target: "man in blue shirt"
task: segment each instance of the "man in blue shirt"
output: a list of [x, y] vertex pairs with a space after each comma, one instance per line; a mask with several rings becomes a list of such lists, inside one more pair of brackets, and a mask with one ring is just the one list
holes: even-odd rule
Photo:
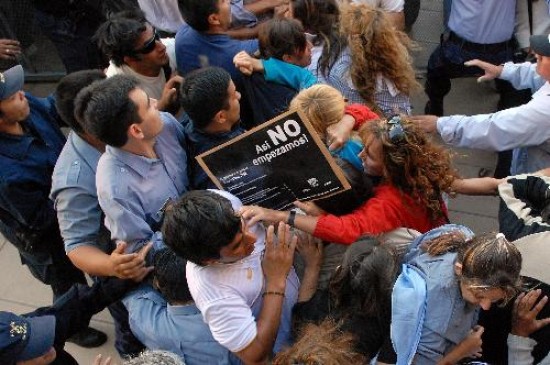
[[149, 98], [136, 79], [125, 75], [117, 75], [85, 88], [77, 97], [75, 113], [82, 116], [85, 130], [99, 140], [107, 145], [105, 153], [100, 157], [97, 168], [96, 183], [99, 203], [105, 215], [105, 224], [111, 233], [111, 239], [124, 241], [128, 244], [127, 252], [136, 252], [153, 240], [153, 250], [162, 247], [162, 237], [158, 231], [162, 222], [164, 211], [170, 202], [188, 190], [187, 159], [183, 127], [169, 114], [158, 112], [156, 100]]
[[[110, 276], [139, 281], [149, 273], [151, 269], [143, 266], [146, 249], [140, 254], [124, 254], [125, 245], [121, 244], [116, 247], [102, 221], [104, 217], [98, 202], [96, 184], [96, 173], [98, 161], [106, 145], [84, 131], [81, 125], [74, 116], [74, 101], [79, 91], [93, 82], [105, 79], [105, 74], [99, 70], [86, 70], [69, 74], [61, 80], [56, 89], [56, 109], [63, 120], [70, 126], [72, 130], [55, 166], [52, 181], [51, 198], [54, 202], [61, 234], [63, 238], [67, 255], [74, 265], [86, 273], [92, 276], [95, 281], [102, 280]], [[128, 323], [128, 313], [120, 301], [107, 307], [115, 321], [116, 338], [115, 347], [121, 356], [137, 356], [143, 349], [143, 345], [132, 335]]]
[[223, 364], [241, 363], [231, 352], [219, 344], [213, 337], [208, 326], [203, 320], [200, 312], [195, 305], [188, 288], [185, 270], [185, 261], [178, 257], [171, 249], [164, 249], [155, 253], [154, 258], [154, 285], [157, 290], [147, 285], [143, 286], [126, 297], [123, 301], [130, 314], [130, 327], [137, 337], [145, 344], [148, 349], [160, 349], [176, 353], [184, 360], [186, 365]]
[[233, 63], [233, 57], [239, 52], [244, 50], [251, 55], [258, 50], [258, 41], [254, 39], [243, 41], [233, 39], [226, 34], [231, 24], [231, 8], [229, 0], [186, 0], [180, 2], [180, 9], [186, 22], [178, 31], [176, 35], [176, 59], [179, 72], [184, 75], [195, 69], [206, 66], [220, 66], [229, 72], [234, 80], [240, 80], [241, 75]]
[[197, 161], [195, 157], [243, 133], [244, 129], [240, 125], [240, 94], [237, 90], [228, 72], [218, 67], [213, 67], [195, 71], [187, 77], [181, 87], [182, 105], [191, 119], [186, 126], [186, 132], [188, 140], [188, 148], [190, 156], [190, 177], [192, 189], [199, 189], [216, 188]]
[[[0, 74], [0, 231], [4, 237], [18, 248], [23, 263], [27, 265], [35, 277], [52, 288], [55, 297], [62, 295], [75, 283], [86, 283], [84, 275], [72, 265], [65, 255], [53, 204], [48, 197], [51, 186], [52, 172], [60, 152], [65, 143], [65, 138], [58, 125], [59, 119], [54, 107], [53, 98], [39, 99], [23, 92], [24, 73], [21, 66], [16, 66]], [[81, 338], [80, 344], [93, 347], [98, 346], [107, 341], [104, 333], [89, 331], [86, 338]]]

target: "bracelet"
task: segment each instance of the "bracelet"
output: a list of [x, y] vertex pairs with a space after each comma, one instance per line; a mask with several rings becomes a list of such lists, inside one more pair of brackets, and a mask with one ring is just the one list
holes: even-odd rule
[[262, 297], [265, 297], [267, 295], [277, 295], [282, 297], [286, 297], [285, 296], [284, 292], [272, 291], [267, 291], [262, 294]]
[[290, 212], [289, 210], [289, 215], [287, 220], [287, 224], [291, 226], [292, 227], [294, 227], [295, 223], [296, 213], [296, 211], [291, 210]]

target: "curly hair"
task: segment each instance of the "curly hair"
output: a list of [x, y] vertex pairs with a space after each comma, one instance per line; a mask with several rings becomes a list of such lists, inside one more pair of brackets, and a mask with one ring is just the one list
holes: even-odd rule
[[462, 265], [462, 271], [459, 280], [471, 288], [485, 290], [495, 288], [501, 289], [505, 293], [504, 304], [515, 296], [520, 289], [521, 285], [520, 273], [522, 262], [521, 254], [515, 245], [511, 243], [501, 234], [490, 233], [476, 236], [469, 240], [460, 232], [452, 232], [440, 236], [426, 243], [428, 253], [433, 256], [438, 256], [450, 252], [458, 252], [456, 261]]
[[300, 332], [298, 339], [293, 346], [277, 354], [273, 361], [273, 365], [288, 365], [293, 364], [316, 365], [364, 364], [365, 360], [362, 355], [354, 351], [355, 340], [354, 336], [349, 333], [340, 331], [340, 324], [334, 322], [330, 320], [326, 320], [318, 325], [314, 324], [307, 324]]
[[[380, 141], [382, 146], [383, 172], [383, 178], [390, 184], [398, 188], [401, 192], [410, 196], [419, 204], [425, 206], [431, 218], [436, 220], [444, 215], [444, 211], [440, 197], [441, 192], [451, 192], [451, 184], [459, 177], [457, 171], [451, 165], [451, 153], [446, 149], [434, 143], [426, 133], [421, 130], [418, 126], [403, 116], [395, 116], [388, 121], [383, 119], [369, 122], [360, 129], [359, 133], [366, 149], [368, 139], [371, 135], [376, 140]], [[392, 129], [399, 126], [403, 132], [398, 136], [391, 139], [390, 134]], [[398, 126], [395, 125], [396, 117]]]
[[362, 98], [370, 105], [375, 105], [376, 78], [382, 76], [391, 81], [400, 92], [407, 95], [420, 87], [416, 80], [411, 58], [409, 52], [412, 47], [412, 43], [406, 34], [397, 30], [392, 24], [383, 10], [363, 4], [349, 4], [341, 7], [340, 31], [348, 36], [348, 43], [352, 59], [352, 64], [350, 72], [352, 81]]

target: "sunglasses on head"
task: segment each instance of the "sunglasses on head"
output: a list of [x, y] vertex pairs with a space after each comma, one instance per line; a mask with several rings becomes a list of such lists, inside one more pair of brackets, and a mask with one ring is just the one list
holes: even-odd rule
[[387, 120], [387, 124], [389, 125], [388, 132], [388, 136], [391, 142], [393, 143], [397, 143], [402, 141], [405, 137], [405, 131], [402, 125], [402, 121], [400, 116], [398, 115], [394, 115]]
[[160, 37], [156, 30], [157, 29], [153, 29], [153, 37], [144, 44], [144, 46], [139, 49], [133, 51], [138, 54], [146, 54], [150, 53], [155, 49], [156, 45], [156, 41], [160, 40]]

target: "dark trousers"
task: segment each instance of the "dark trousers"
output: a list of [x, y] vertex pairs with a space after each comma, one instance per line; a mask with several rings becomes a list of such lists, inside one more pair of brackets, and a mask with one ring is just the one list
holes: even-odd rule
[[77, 268], [71, 262], [66, 255], [61, 237], [51, 237], [51, 242], [49, 242], [49, 252], [44, 252], [40, 251], [34, 252], [19, 251], [22, 262], [28, 267], [32, 275], [43, 283], [50, 286], [53, 292], [54, 301], [70, 289], [76, 283], [86, 284], [86, 280], [84, 274]]
[[[440, 116], [444, 115], [443, 103], [445, 97], [451, 89], [451, 79], [461, 77], [474, 77], [483, 75], [483, 71], [477, 67], [466, 67], [464, 62], [474, 59], [479, 59], [483, 61], [498, 65], [513, 59], [515, 49], [513, 42], [500, 46], [487, 46], [479, 45], [475, 46], [471, 44], [452, 37], [446, 38], [442, 35], [441, 43], [431, 55], [428, 62], [425, 91], [429, 99], [425, 108], [425, 113]], [[517, 90], [507, 81], [496, 79], [495, 84], [500, 97], [496, 110], [508, 109], [526, 103], [530, 100], [530, 90]], [[499, 158], [495, 172], [495, 177], [504, 177], [510, 175], [511, 151], [499, 152]]]
[[37, 9], [35, 14], [42, 31], [53, 43], [65, 67], [67, 74], [77, 71], [82, 70], [101, 68], [103, 64], [100, 53], [96, 45], [91, 39], [100, 24], [100, 21], [87, 16], [75, 16], [71, 13], [57, 16], [43, 12]]

